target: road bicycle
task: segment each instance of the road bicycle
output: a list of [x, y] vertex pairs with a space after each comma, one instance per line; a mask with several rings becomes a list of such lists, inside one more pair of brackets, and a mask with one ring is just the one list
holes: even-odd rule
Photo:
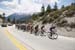
[[49, 39], [57, 39], [58, 38], [58, 34], [57, 33], [47, 32], [46, 32]]

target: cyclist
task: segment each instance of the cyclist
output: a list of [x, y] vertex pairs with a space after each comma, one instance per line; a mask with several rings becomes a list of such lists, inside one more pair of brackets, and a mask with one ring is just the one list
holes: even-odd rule
[[37, 35], [38, 30], [39, 26], [40, 25], [36, 25], [35, 28], [35, 35]]
[[51, 33], [51, 37], [54, 33], [55, 35], [55, 30], [56, 26], [51, 26], [53, 27], [49, 27], [51, 28], [49, 29]]
[[31, 27], [30, 29], [31, 35], [33, 31], [33, 25], [29, 26]]
[[27, 31], [31, 30], [30, 29], [30, 24], [27, 24]]
[[45, 31], [44, 28], [45, 27], [44, 24], [41, 28], [41, 32], [42, 34], [43, 35]]

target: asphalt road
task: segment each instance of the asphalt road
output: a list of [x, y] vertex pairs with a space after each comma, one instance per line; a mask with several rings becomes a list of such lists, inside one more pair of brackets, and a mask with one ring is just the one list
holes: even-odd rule
[[[29, 49], [27, 50], [75, 50], [75, 38], [71, 38], [59, 36], [57, 40], [52, 40], [47, 37], [36, 36], [32, 34], [29, 34], [29, 32], [23, 32], [22, 30], [18, 30], [14, 27], [11, 26], [11, 27], [4, 28], [0, 27], [0, 50], [25, 50]], [[23, 47], [26, 48], [28, 49], [26, 49], [22, 49]], [[18, 43], [19, 41], [20, 43], [21, 44]], [[17, 40], [14, 40], [15, 39]], [[23, 44], [23, 45], [22, 46], [22, 44]], [[19, 47], [18, 48], [18, 46], [19, 46]]]
[[3, 29], [5, 29], [0, 27], [0, 50], [19, 50], [10, 40], [5, 34]]
[[[42, 36], [44, 37], [38, 36], [33, 35], [35, 34], [29, 34], [29, 32], [23, 32], [22, 30], [18, 30], [13, 26], [14, 27], [10, 27], [6, 28], [10, 31], [8, 32], [12, 32], [10, 33], [18, 39], [16, 40], [18, 40], [22, 43], [29, 47], [30, 47], [35, 50], [75, 50], [75, 38], [64, 37], [62, 36], [58, 36], [58, 39], [56, 40], [52, 40], [47, 37], [46, 35], [46, 37]], [[11, 31], [11, 29], [12, 29], [12, 30]]]
[[16, 39], [7, 29], [7, 27], [0, 27], [0, 50], [28, 50], [25, 46]]

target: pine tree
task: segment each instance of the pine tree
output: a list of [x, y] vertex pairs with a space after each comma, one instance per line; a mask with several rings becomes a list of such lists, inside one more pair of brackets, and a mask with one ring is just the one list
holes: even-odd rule
[[44, 5], [42, 5], [41, 10], [41, 15], [44, 15], [45, 11], [45, 9]]
[[50, 13], [51, 11], [51, 7], [52, 6], [48, 5], [46, 11], [46, 12]]
[[72, 6], [75, 6], [75, 3], [71, 3]]
[[61, 9], [65, 8], [64, 7], [64, 5], [62, 5]]
[[58, 2], [55, 2], [54, 9], [55, 12], [58, 8], [57, 3]]

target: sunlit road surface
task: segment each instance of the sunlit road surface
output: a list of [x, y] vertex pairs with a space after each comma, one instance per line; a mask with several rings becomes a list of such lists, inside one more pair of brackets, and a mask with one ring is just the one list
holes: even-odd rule
[[15, 27], [11, 26], [9, 27], [4, 28], [0, 27], [0, 50], [75, 50], [75, 38], [71, 38], [59, 36], [57, 40], [52, 40], [47, 37], [46, 37], [42, 36], [44, 37], [38, 36], [33, 35], [35, 34], [29, 34], [29, 32], [24, 32], [21, 30], [17, 30]]
[[0, 26], [0, 50], [19, 50], [10, 40], [6, 35], [4, 32], [4, 31]]
[[10, 33], [11, 32], [7, 32], [9, 31], [5, 28], [0, 28], [0, 50], [27, 50], [29, 49], [25, 48], [25, 46], [16, 40]]

